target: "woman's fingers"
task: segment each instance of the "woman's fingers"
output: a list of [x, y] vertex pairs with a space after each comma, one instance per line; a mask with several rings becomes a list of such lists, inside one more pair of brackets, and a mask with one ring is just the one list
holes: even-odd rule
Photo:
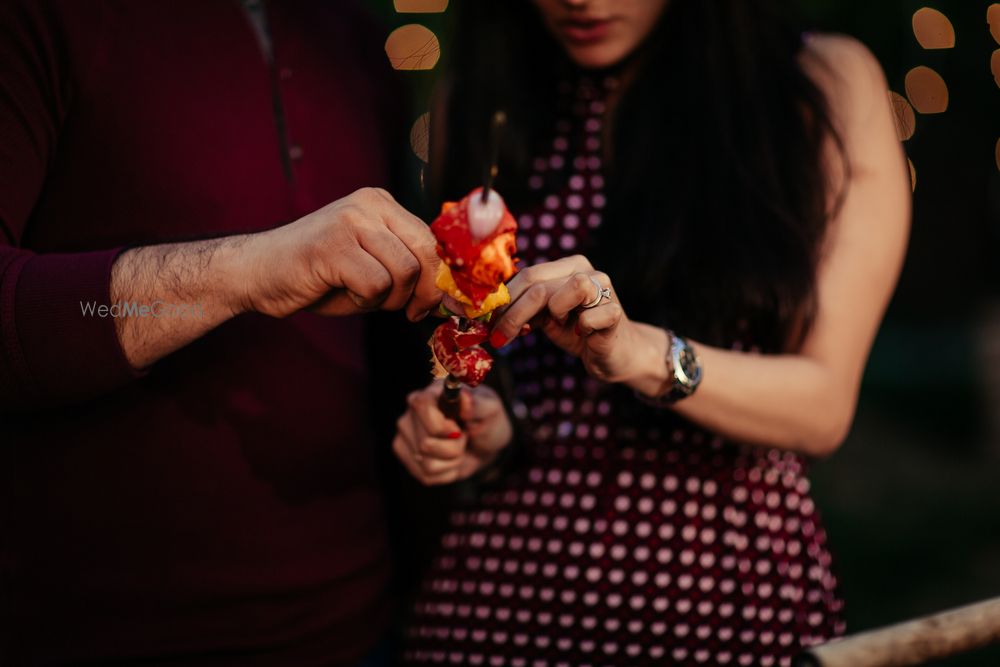
[[503, 404], [496, 392], [488, 386], [480, 385], [468, 393], [463, 393], [463, 418], [467, 423], [487, 421], [495, 417], [504, 410]]
[[457, 424], [443, 415], [436, 406], [441, 387], [436, 384], [424, 390], [413, 392], [407, 398], [409, 409], [397, 421], [397, 434], [393, 444], [394, 451], [411, 473], [426, 483], [432, 478], [440, 482], [439, 477], [444, 477], [459, 466], [467, 448], [467, 436], [460, 431]]
[[419, 424], [419, 429], [423, 430], [429, 436], [441, 438], [452, 436], [457, 437], [461, 430], [458, 424], [444, 415], [438, 407], [437, 403], [442, 387], [441, 383], [437, 383], [421, 391], [413, 392], [408, 396], [407, 401], [410, 408]]
[[467, 446], [467, 437], [463, 434], [457, 438], [437, 438], [415, 433], [411, 420], [405, 414], [399, 425], [394, 443], [406, 448], [407, 458], [411, 460], [425, 473], [432, 474], [452, 468], [460, 462], [465, 453]]
[[414, 450], [424, 459], [431, 460], [452, 461], [456, 459], [460, 459], [465, 453], [467, 443], [466, 436], [464, 434], [458, 439], [425, 437], [414, 444]]
[[478, 394], [483, 387], [470, 388], [465, 388], [461, 389], [459, 397], [459, 416], [465, 424], [476, 419], [475, 409], [480, 399], [473, 397], [473, 393]]
[[461, 466], [462, 458], [454, 459], [441, 459], [425, 457], [417, 463], [423, 475], [432, 477], [456, 470]]
[[580, 335], [584, 337], [590, 337], [596, 335], [606, 335], [612, 333], [614, 329], [622, 320], [624, 313], [622, 307], [617, 302], [611, 301], [595, 307], [581, 311], [578, 317], [577, 324]]
[[553, 293], [548, 302], [548, 309], [552, 318], [558, 322], [565, 323], [570, 313], [585, 304], [593, 302], [599, 293], [598, 284], [601, 288], [610, 287], [610, 279], [606, 274], [591, 271], [589, 272], [578, 272], [569, 277], [564, 284]]
[[511, 301], [515, 302], [534, 285], [554, 280], [565, 278], [577, 272], [589, 272], [594, 269], [588, 259], [582, 255], [574, 255], [557, 260], [531, 266], [520, 270], [507, 284], [511, 297]]
[[499, 348], [517, 336], [521, 331], [523, 326], [527, 324], [547, 308], [550, 291], [556, 286], [550, 282], [535, 283], [522, 292], [520, 296], [509, 305], [494, 325], [491, 334], [490, 341], [493, 346]]
[[[411, 407], [397, 422], [397, 432], [411, 449], [415, 459], [419, 462], [425, 459], [432, 460], [452, 460], [460, 458], [464, 454], [467, 444], [467, 436], [457, 429], [450, 431], [443, 437], [430, 434], [424, 424], [424, 419], [417, 414], [416, 410]], [[444, 424], [448, 424], [451, 420], [443, 419]]]
[[393, 443], [393, 451], [411, 475], [425, 485], [431, 485], [452, 483], [458, 479], [463, 472], [462, 463], [463, 459], [459, 459], [454, 463], [418, 461], [414, 458], [412, 449], [401, 436], [397, 435]]
[[449, 312], [460, 315], [465, 312], [465, 304], [464, 304], [448, 294], [444, 294], [442, 298], [441, 303]]
[[[500, 347], [518, 335], [524, 327], [544, 312], [560, 325], [564, 325], [572, 312], [579, 310], [581, 306], [593, 302], [599, 294], [599, 288], [610, 288], [610, 279], [606, 274], [593, 270], [585, 257], [577, 256], [567, 260], [573, 260], [554, 268], [549, 268], [562, 260], [524, 269], [524, 273], [536, 268], [542, 270], [527, 279], [531, 286], [518, 286], [518, 296], [514, 297], [512, 291], [512, 302], [494, 324], [491, 342], [495, 347]], [[567, 269], [582, 267], [583, 270], [567, 273]]]
[[488, 458], [483, 452], [496, 452], [511, 440], [511, 427], [502, 402], [494, 390], [485, 386], [463, 390], [461, 396], [461, 414], [468, 427], [463, 433], [452, 420], [445, 418], [437, 407], [437, 400], [442, 388], [439, 382], [423, 390], [411, 393], [407, 399], [409, 410], [397, 420], [397, 433], [393, 443], [393, 451], [410, 473], [424, 484], [444, 484], [463, 479], [478, 470]]

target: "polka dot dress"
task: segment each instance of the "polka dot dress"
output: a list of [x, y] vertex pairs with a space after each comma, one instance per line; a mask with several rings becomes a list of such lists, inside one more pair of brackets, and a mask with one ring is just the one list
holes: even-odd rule
[[[787, 665], [801, 648], [843, 633], [830, 558], [799, 455], [730, 443], [663, 410], [644, 420], [616, 419], [636, 398], [589, 378], [578, 360], [560, 351], [540, 335], [529, 334], [506, 347], [516, 382], [515, 415], [526, 424], [530, 462], [525, 473], [511, 477], [471, 505], [455, 511], [413, 609], [403, 658], [410, 663], [528, 667], [580, 667], [592, 665]], [[599, 84], [583, 81], [569, 90], [550, 154], [537, 159], [528, 185], [539, 194], [540, 207], [520, 216], [519, 254], [528, 265], [586, 251], [589, 233], [600, 225], [604, 199], [601, 166], [601, 133], [606, 91], [616, 83], [611, 79]]]

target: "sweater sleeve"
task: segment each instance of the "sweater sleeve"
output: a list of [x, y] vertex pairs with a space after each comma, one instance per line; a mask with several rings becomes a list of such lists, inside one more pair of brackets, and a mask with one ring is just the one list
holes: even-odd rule
[[56, 149], [59, 132], [70, 97], [66, 66], [50, 10], [45, 4], [0, 0], [0, 412], [81, 400], [114, 389], [137, 375], [128, 363], [119, 343], [113, 318], [86, 315], [83, 308], [89, 304], [109, 304], [111, 266], [121, 249], [69, 254], [35, 254], [22, 243]]

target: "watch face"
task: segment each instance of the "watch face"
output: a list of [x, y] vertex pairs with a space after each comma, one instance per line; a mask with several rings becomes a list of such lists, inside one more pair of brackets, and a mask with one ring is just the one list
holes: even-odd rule
[[692, 349], [686, 346], [679, 351], [679, 362], [680, 370], [683, 375], [683, 379], [679, 378], [685, 385], [696, 385], [700, 379], [701, 370], [698, 358]]
[[679, 359], [682, 372], [688, 381], [692, 380], [695, 373], [696, 367], [696, 360], [693, 353], [689, 348], [685, 348], [680, 352]]

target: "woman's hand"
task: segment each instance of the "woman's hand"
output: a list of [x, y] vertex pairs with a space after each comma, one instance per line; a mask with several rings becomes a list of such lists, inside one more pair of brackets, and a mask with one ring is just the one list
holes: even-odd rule
[[411, 474], [426, 485], [446, 484], [465, 479], [493, 461], [499, 452], [511, 442], [513, 432], [511, 422], [499, 397], [493, 389], [482, 385], [471, 389], [463, 389], [461, 397], [461, 417], [466, 427], [464, 433], [455, 421], [449, 419], [438, 409], [437, 402], [443, 388], [443, 382], [436, 381], [423, 390], [412, 392], [408, 397], [408, 410], [397, 420], [397, 433], [393, 443], [393, 451]]
[[[520, 332], [525, 324], [540, 330], [560, 348], [580, 358], [591, 376], [606, 382], [626, 382], [636, 375], [642, 352], [649, 346], [645, 325], [639, 325], [629, 320], [619, 302], [609, 277], [595, 269], [582, 254], [522, 269], [508, 285], [511, 295], [511, 303], [494, 325], [491, 342], [496, 347], [501, 347]], [[610, 295], [591, 307], [584, 307], [594, 302], [599, 293], [598, 286], [610, 289]]]

